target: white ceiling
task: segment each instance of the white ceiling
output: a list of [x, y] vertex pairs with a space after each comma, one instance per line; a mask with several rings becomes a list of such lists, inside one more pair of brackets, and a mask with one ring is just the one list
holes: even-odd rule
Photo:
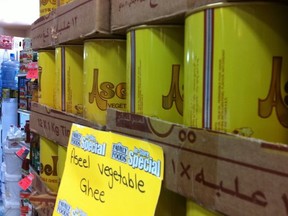
[[33, 22], [39, 17], [39, 0], [0, 0], [0, 26], [7, 28], [28, 29]]

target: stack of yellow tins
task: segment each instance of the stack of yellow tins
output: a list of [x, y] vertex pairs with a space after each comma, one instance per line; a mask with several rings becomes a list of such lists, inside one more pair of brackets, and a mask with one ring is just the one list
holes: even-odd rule
[[[55, 107], [55, 74], [56, 76], [55, 69], [55, 49], [51, 50], [39, 50], [38, 71], [38, 79], [39, 83], [38, 88], [38, 99], [39, 103], [47, 106], [53, 108]], [[40, 137], [40, 161], [41, 165], [40, 176], [42, 179], [51, 190], [56, 192], [58, 189], [58, 176], [57, 167], [58, 159], [57, 146], [58, 145], [43, 137]]]
[[[81, 116], [83, 115], [83, 89], [81, 86], [83, 82], [83, 45], [62, 45], [57, 47], [56, 46], [55, 55], [56, 68], [55, 85], [56, 90], [55, 107], [57, 109], [66, 112]], [[59, 156], [58, 165], [58, 175], [59, 185], [61, 182], [61, 178], [63, 174], [66, 156], [67, 148], [60, 145], [58, 145], [58, 158]]]

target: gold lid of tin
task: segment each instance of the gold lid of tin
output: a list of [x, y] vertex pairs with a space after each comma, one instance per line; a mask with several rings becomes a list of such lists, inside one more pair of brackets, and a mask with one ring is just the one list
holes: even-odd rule
[[202, 1], [204, 0], [201, 0], [197, 1], [188, 1], [188, 7], [187, 11], [186, 16], [187, 17], [197, 12], [212, 8], [226, 7], [231, 6], [251, 5], [263, 5], [280, 4], [287, 5], [288, 7], [288, 0], [265, 0], [261, 1], [257, 0], [208, 0]]
[[84, 40], [84, 44], [87, 42], [111, 42], [113, 41], [118, 42], [116, 41], [122, 42], [127, 40], [124, 38], [94, 38], [92, 39], [88, 39]]
[[185, 26], [183, 25], [175, 25], [177, 24], [173, 25], [169, 24], [165, 25], [166, 24], [161, 25], [157, 24], [158, 25], [142, 25], [134, 26], [128, 29], [126, 32], [127, 33], [134, 30], [143, 29], [159, 28], [182, 28]]

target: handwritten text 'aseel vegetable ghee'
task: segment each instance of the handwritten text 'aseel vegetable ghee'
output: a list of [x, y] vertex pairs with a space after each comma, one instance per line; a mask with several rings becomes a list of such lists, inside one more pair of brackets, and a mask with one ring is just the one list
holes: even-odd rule
[[[138, 169], [157, 177], [160, 177], [161, 173], [161, 160], [155, 160], [151, 157], [149, 152], [142, 149], [134, 147], [133, 151], [128, 148], [120, 143], [113, 143], [111, 158], [117, 161], [128, 165], [134, 169]], [[145, 193], [145, 182], [137, 176], [137, 173], [126, 173], [125, 174], [120, 164], [118, 168], [111, 167], [103, 162], [97, 165], [99, 173], [103, 176], [109, 177], [108, 186], [112, 190], [116, 183], [117, 183], [126, 187], [137, 190], [142, 193]], [[99, 143], [96, 138], [92, 135], [83, 136], [77, 132], [73, 132], [72, 135], [71, 144], [80, 148], [85, 151], [87, 151], [100, 156], [105, 156], [107, 143]], [[80, 158], [76, 152], [76, 147], [71, 152], [70, 158], [70, 162], [74, 164], [83, 168], [90, 168], [90, 155], [85, 156], [88, 158]], [[81, 191], [85, 193], [89, 196], [91, 190], [90, 189], [89, 181], [84, 178], [81, 181]]]

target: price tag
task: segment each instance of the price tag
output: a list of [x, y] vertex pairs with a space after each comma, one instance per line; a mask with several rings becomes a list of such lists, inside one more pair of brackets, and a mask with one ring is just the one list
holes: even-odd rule
[[30, 187], [34, 178], [34, 175], [30, 173], [30, 174], [25, 177], [18, 182], [18, 185], [22, 188], [20, 189], [26, 190]]
[[25, 159], [29, 153], [29, 149], [28, 149], [24, 146], [16, 152], [16, 155], [21, 159]]
[[26, 77], [26, 78], [31, 79], [38, 79], [38, 63], [36, 62], [32, 62], [30, 63], [29, 63], [27, 67], [28, 67], [28, 71]]
[[13, 38], [14, 37], [4, 35], [0, 35], [0, 49], [7, 49], [12, 50]]

